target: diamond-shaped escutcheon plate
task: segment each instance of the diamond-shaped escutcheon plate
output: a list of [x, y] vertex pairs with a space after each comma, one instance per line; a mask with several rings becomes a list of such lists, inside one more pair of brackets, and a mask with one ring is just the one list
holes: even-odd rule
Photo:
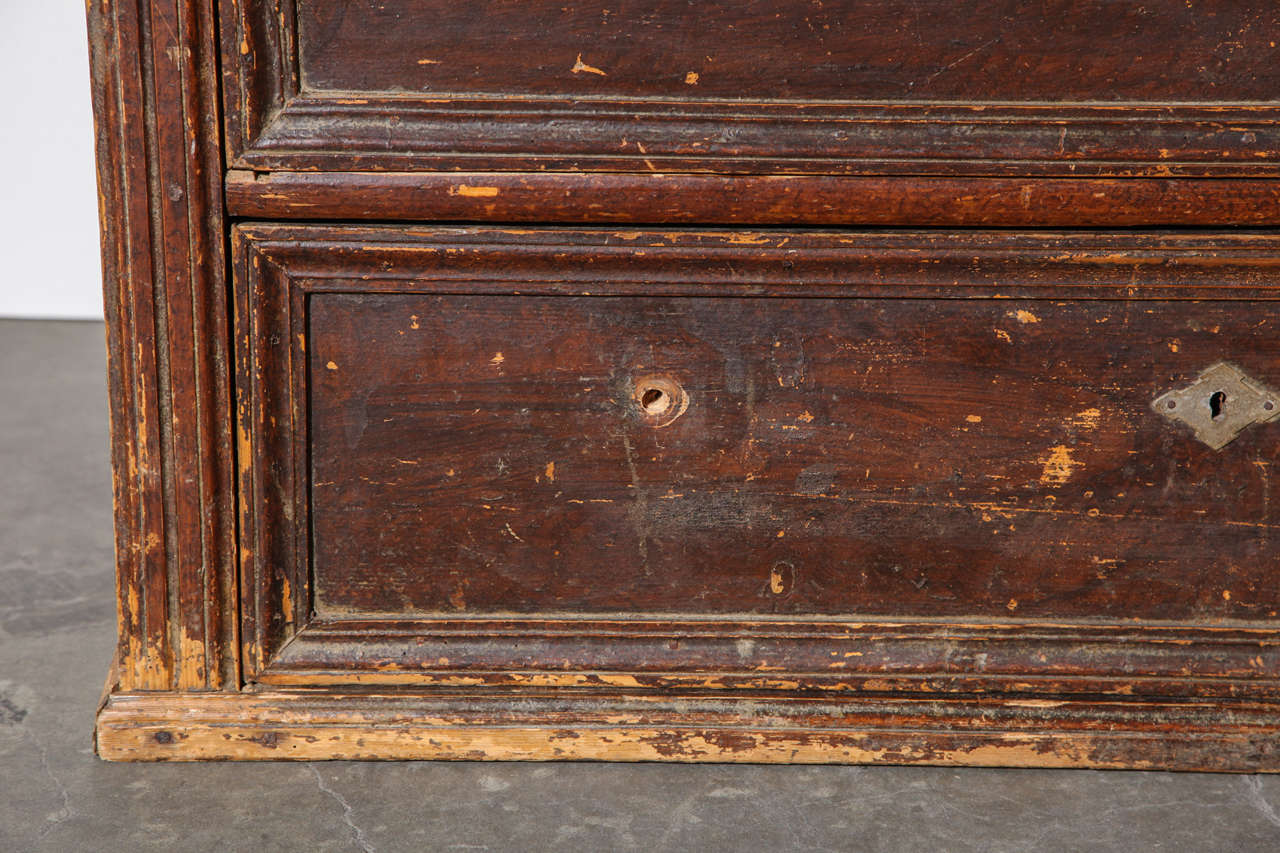
[[1280, 394], [1252, 379], [1231, 363], [1220, 362], [1204, 370], [1194, 382], [1181, 389], [1168, 391], [1155, 399], [1151, 406], [1166, 418], [1191, 426], [1196, 438], [1215, 450], [1223, 448], [1247, 428], [1280, 417]]

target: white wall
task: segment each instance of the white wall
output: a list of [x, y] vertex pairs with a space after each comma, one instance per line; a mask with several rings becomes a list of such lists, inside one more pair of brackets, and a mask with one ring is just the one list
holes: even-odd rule
[[97, 203], [84, 0], [0, 0], [0, 80], [4, 80], [4, 94], [0, 101], [0, 317], [102, 318], [102, 302]]

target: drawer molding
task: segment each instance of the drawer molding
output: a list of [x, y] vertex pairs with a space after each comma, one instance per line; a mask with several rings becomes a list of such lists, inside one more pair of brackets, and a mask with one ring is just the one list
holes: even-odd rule
[[748, 615], [719, 619], [604, 619], [592, 617], [388, 619], [311, 619], [254, 677], [260, 685], [514, 689], [541, 688], [807, 691], [827, 694], [1130, 696], [1177, 698], [1192, 688], [1198, 697], [1280, 699], [1280, 638], [1272, 628], [1162, 624], [1068, 624], [1043, 620], [986, 624], [940, 618], [929, 620], [782, 618], [767, 620]]
[[1274, 226], [1280, 223], [1280, 182], [1271, 179], [1157, 178], [998, 178], [899, 176], [649, 174], [645, 173], [362, 172], [236, 171], [227, 174], [226, 199], [230, 215], [253, 219], [324, 219], [358, 221], [558, 222], [568, 224], [665, 223], [710, 225], [976, 227], [1061, 228], [1167, 226]]

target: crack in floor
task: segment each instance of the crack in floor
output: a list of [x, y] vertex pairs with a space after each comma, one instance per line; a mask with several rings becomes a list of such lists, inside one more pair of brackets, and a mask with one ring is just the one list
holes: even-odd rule
[[1262, 790], [1262, 777], [1254, 775], [1242, 778], [1245, 791], [1245, 799], [1252, 807], [1260, 813], [1263, 818], [1274, 825], [1280, 827], [1280, 815], [1265, 797]]
[[42, 840], [54, 829], [71, 818], [76, 813], [72, 807], [69, 791], [58, 775], [53, 772], [49, 759], [48, 749], [35, 735], [30, 729], [26, 728], [23, 733], [26, 740], [36, 749], [42, 770], [52, 782], [61, 799], [62, 807], [46, 817], [46, 823], [38, 834], [38, 839]]
[[369, 843], [363, 830], [352, 820], [353, 808], [350, 804], [342, 795], [332, 788], [326, 785], [320, 772], [313, 764], [308, 762], [307, 766], [314, 776], [319, 789], [339, 804], [343, 811], [342, 817], [343, 821], [351, 831], [354, 843], [365, 853], [376, 853], [376, 849]]

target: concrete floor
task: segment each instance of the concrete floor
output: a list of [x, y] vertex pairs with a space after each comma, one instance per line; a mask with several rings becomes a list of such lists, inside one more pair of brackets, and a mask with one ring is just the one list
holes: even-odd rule
[[102, 325], [0, 320], [0, 851], [255, 851], [599, 850], [1113, 851], [1272, 851], [1280, 849], [1280, 777], [1115, 772], [962, 770], [940, 768], [438, 763], [364, 763], [157, 765], [110, 765], [94, 758], [90, 744], [92, 717], [113, 644], [112, 549]]

